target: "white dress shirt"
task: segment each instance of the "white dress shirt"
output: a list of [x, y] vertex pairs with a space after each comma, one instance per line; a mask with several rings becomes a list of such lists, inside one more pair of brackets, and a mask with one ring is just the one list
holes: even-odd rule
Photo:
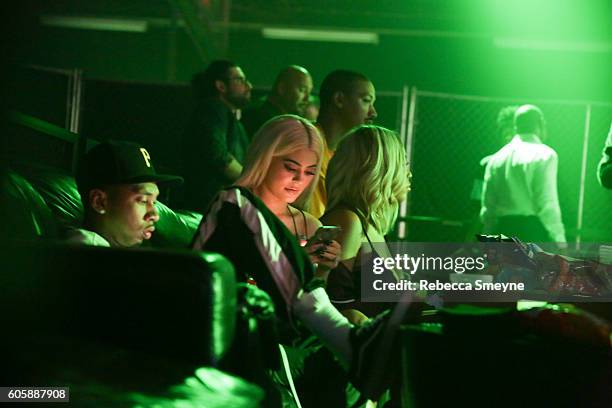
[[[609, 176], [611, 170], [605, 170], [612, 166], [612, 124], [611, 122], [610, 130], [608, 134], [602, 154], [602, 157], [598, 165], [598, 179], [602, 186], [609, 188], [612, 188], [612, 181]], [[608, 176], [604, 176], [604, 172], [609, 175]]]
[[485, 174], [482, 199], [481, 215], [485, 228], [485, 232], [492, 232], [491, 228], [498, 217], [507, 216], [537, 216], [554, 241], [560, 243], [566, 242], [564, 226], [562, 222], [557, 187], [557, 179], [558, 157], [554, 150], [541, 142], [538, 136], [534, 134], [519, 134], [490, 158], [485, 170]]

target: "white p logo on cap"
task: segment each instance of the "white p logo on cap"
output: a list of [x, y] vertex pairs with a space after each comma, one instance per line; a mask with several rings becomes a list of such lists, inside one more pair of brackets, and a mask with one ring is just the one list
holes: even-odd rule
[[151, 167], [150, 160], [151, 159], [149, 154], [147, 150], [144, 148], [140, 148], [140, 151], [144, 159], [147, 166], [147, 167]]

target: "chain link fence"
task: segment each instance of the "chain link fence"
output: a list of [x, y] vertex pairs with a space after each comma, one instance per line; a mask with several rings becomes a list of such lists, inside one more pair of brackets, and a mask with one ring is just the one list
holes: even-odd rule
[[603, 189], [597, 182], [596, 170], [612, 118], [612, 104], [547, 100], [517, 100], [445, 94], [418, 90], [413, 88], [411, 92], [411, 114], [408, 124], [408, 150], [411, 158], [413, 175], [412, 190], [409, 198], [407, 216], [399, 220], [407, 223], [406, 240], [426, 242], [472, 241], [481, 228], [478, 217], [484, 167], [481, 163], [483, 158], [494, 153], [506, 143], [498, 133], [496, 122], [498, 112], [507, 105], [536, 104], [543, 110], [548, 130], [547, 144], [557, 151], [559, 157], [558, 186], [562, 215], [569, 241], [612, 241], [612, 191]]

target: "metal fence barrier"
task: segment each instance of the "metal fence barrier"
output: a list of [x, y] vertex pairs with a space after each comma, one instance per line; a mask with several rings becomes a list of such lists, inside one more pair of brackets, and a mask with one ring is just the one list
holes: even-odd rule
[[398, 238], [413, 241], [470, 241], [479, 230], [480, 189], [485, 168], [479, 163], [483, 157], [494, 153], [505, 144], [497, 134], [496, 119], [500, 109], [509, 105], [536, 104], [543, 110], [548, 130], [547, 144], [557, 151], [559, 159], [558, 184], [562, 216], [569, 242], [612, 241], [612, 191], [603, 189], [597, 182], [596, 169], [612, 118], [612, 104], [584, 101], [545, 100], [492, 98], [429, 92], [411, 88], [406, 131], [406, 146], [410, 158], [413, 177], [409, 200], [399, 217]]

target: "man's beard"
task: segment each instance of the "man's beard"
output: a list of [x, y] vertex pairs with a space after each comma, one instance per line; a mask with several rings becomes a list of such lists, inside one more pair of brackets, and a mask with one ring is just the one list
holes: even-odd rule
[[249, 94], [243, 95], [231, 95], [228, 99], [228, 100], [232, 105], [238, 109], [241, 109], [245, 107], [249, 104], [251, 98], [250, 96], [250, 92]]

